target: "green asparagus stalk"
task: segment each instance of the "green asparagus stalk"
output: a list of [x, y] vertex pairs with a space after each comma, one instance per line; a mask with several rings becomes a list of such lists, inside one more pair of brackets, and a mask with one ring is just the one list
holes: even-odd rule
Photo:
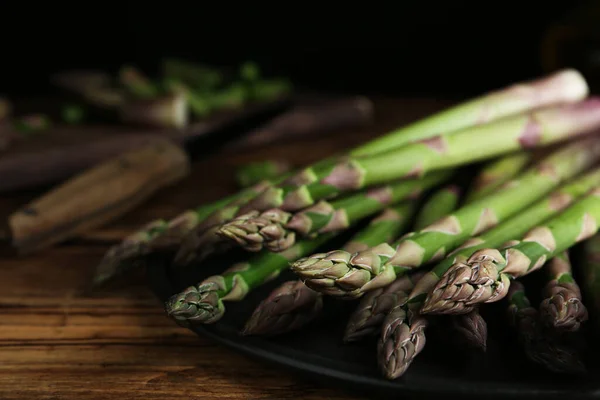
[[219, 229], [218, 234], [235, 242], [246, 250], [255, 252], [266, 248], [274, 252], [285, 250], [294, 243], [297, 235], [303, 237], [346, 229], [351, 224], [382, 210], [388, 205], [393, 204], [405, 199], [418, 196], [423, 191], [446, 180], [450, 175], [452, 171], [439, 171], [417, 180], [403, 181], [370, 189], [332, 202], [321, 201], [315, 205], [293, 214], [276, 209], [269, 210], [263, 213], [253, 212], [240, 216], [225, 224]]
[[428, 226], [447, 215], [451, 213], [456, 209], [460, 199], [460, 188], [456, 185], [452, 184], [437, 191], [426, 201], [417, 215], [415, 223], [415, 229], [419, 230]]
[[539, 310], [540, 318], [543, 324], [554, 330], [561, 332], [574, 332], [579, 331], [581, 324], [588, 319], [588, 314], [587, 309], [583, 303], [580, 289], [572, 274], [572, 268], [568, 252], [565, 251], [551, 259], [545, 268], [548, 281], [543, 291], [544, 298], [540, 305]]
[[[305, 286], [300, 280], [286, 282], [276, 289], [257, 307], [243, 330], [244, 335], [276, 335], [298, 329], [316, 318], [321, 311], [322, 303], [322, 294]], [[354, 249], [367, 248], [377, 241], [389, 241], [400, 235], [407, 225], [414, 206], [410, 203], [404, 203], [397, 206], [388, 208], [377, 217], [370, 221], [369, 225], [355, 234], [353, 238], [345, 244], [344, 248], [350, 250]]]
[[508, 310], [509, 321], [516, 331], [518, 336], [519, 341], [523, 347], [528, 358], [532, 361], [543, 366], [552, 371], [560, 373], [580, 373], [585, 372], [585, 368], [577, 353], [573, 349], [566, 346], [562, 343], [556, 337], [547, 335], [545, 331], [541, 328], [539, 321], [538, 312], [531, 304], [526, 295], [524, 287], [521, 282], [515, 280], [508, 291], [507, 296], [509, 305]]
[[294, 246], [281, 253], [261, 252], [245, 262], [238, 263], [222, 274], [210, 277], [198, 284], [189, 287], [182, 292], [171, 297], [165, 304], [167, 314], [178, 323], [185, 326], [192, 324], [212, 324], [221, 319], [225, 312], [223, 301], [240, 301], [252, 290], [277, 276], [289, 266], [289, 262], [318, 248], [337, 234], [331, 233], [316, 238], [297, 242]]
[[[344, 342], [357, 341], [371, 335], [379, 333], [383, 320], [388, 312], [399, 304], [404, 304], [414, 285], [423, 275], [416, 273], [399, 278], [388, 286], [376, 289], [367, 293], [361, 300], [357, 308], [350, 317], [344, 335]], [[417, 214], [415, 221], [415, 228], [419, 229], [428, 225], [430, 221], [439, 219], [454, 210], [459, 200], [459, 188], [455, 185], [449, 185], [434, 192], [426, 201]], [[370, 247], [363, 246], [353, 249], [344, 248], [343, 250], [353, 254], [358, 252], [366, 250]], [[371, 241], [373, 247], [381, 243], [391, 243], [392, 239], [379, 242]]]
[[579, 267], [581, 272], [583, 292], [587, 305], [591, 312], [592, 320], [596, 329], [600, 326], [600, 235], [597, 234], [587, 240], [583, 244], [583, 259]]
[[[434, 262], [439, 260], [466, 240], [485, 231], [510, 217], [548, 193], [558, 185], [588, 168], [597, 161], [600, 154], [600, 141], [590, 138], [571, 144], [553, 153], [528, 170], [511, 185], [493, 194], [465, 205], [452, 214], [435, 222], [424, 229], [405, 235], [393, 245], [383, 243], [368, 250], [354, 254], [341, 251], [334, 251], [325, 256], [319, 255], [300, 259], [292, 265], [292, 269], [310, 287], [312, 281], [338, 288], [337, 296], [344, 297], [349, 292], [353, 296], [389, 284], [398, 277], [429, 262]], [[335, 264], [335, 274], [330, 270]], [[352, 282], [354, 286], [349, 286], [347, 282]], [[333, 294], [334, 290], [328, 289], [329, 293]]]
[[589, 133], [600, 128], [600, 98], [591, 98], [579, 103], [562, 106], [558, 106], [509, 117], [483, 125], [469, 127], [448, 135], [442, 135], [360, 159], [349, 158], [329, 168], [318, 171], [313, 183], [281, 191], [281, 210], [293, 211], [307, 207], [319, 200], [334, 197], [350, 191], [399, 179], [421, 176], [427, 172], [459, 166], [513, 152], [518, 150], [542, 147]]
[[531, 154], [528, 152], [517, 152], [493, 161], [484, 166], [478, 175], [474, 179], [471, 185], [470, 191], [466, 197], [465, 202], [470, 202], [488, 195], [496, 190], [522, 172], [523, 168], [528, 164], [531, 159]]
[[155, 251], [167, 252], [174, 251], [188, 233], [192, 231], [195, 227], [204, 222], [210, 217], [214, 218], [218, 214], [227, 219], [227, 214], [214, 213], [219, 210], [225, 211], [234, 204], [246, 201], [264, 189], [270, 183], [266, 182], [260, 182], [252, 187], [233, 195], [182, 213], [170, 221], [160, 219], [150, 222], [126, 238], [119, 244], [110, 248], [106, 253], [96, 269], [93, 280], [95, 286], [101, 285], [115, 277], [124, 273], [139, 264], [141, 258]]
[[495, 302], [505, 297], [511, 282], [511, 278], [518, 278], [541, 268], [548, 259], [552, 258], [576, 244], [594, 235], [598, 229], [597, 221], [600, 216], [600, 189], [595, 188], [586, 197], [578, 201], [563, 212], [531, 230], [520, 240], [513, 240], [498, 250], [494, 248], [481, 249], [472, 254], [458, 272], [456, 269], [448, 271], [427, 297], [422, 312], [434, 314], [447, 313], [457, 314], [469, 312], [476, 304]]
[[425, 333], [429, 320], [427, 316], [421, 314], [420, 310], [427, 295], [436, 285], [447, 271], [453, 268], [459, 270], [470, 255], [479, 249], [498, 246], [510, 240], [523, 236], [528, 230], [563, 210], [590, 190], [600, 185], [600, 167], [566, 184], [549, 196], [537, 202], [518, 214], [480, 236], [469, 240], [433, 268], [421, 279], [417, 283], [410, 295], [406, 304], [400, 304], [384, 319], [382, 336], [379, 343], [379, 362], [384, 375], [391, 379], [397, 378], [405, 372], [424, 346], [425, 340]]
[[119, 71], [119, 82], [125, 87], [129, 93], [138, 98], [149, 99], [154, 98], [160, 95], [160, 92], [157, 86], [150, 81], [140, 70], [133, 66], [129, 65], [124, 65]]
[[577, 102], [587, 97], [589, 90], [583, 76], [577, 71], [570, 69], [565, 69], [548, 76], [528, 82], [523, 82], [494, 91], [462, 103], [401, 128], [373, 141], [368, 143], [355, 151], [354, 155], [361, 156], [382, 151], [446, 132], [454, 131], [500, 119], [505, 116], [518, 114], [535, 109], [563, 103]]
[[263, 180], [272, 180], [281, 176], [286, 173], [290, 172], [291, 168], [290, 164], [281, 160], [265, 160], [263, 161], [250, 163], [242, 166], [236, 171], [235, 176], [238, 185], [243, 188], [253, 185]]

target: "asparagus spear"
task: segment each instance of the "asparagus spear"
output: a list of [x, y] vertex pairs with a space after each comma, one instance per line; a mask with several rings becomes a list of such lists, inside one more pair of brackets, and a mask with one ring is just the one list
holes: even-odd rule
[[321, 201], [315, 205], [293, 214], [274, 209], [261, 213], [253, 212], [240, 216], [225, 224], [218, 230], [218, 234], [237, 243], [246, 250], [255, 252], [265, 248], [275, 252], [285, 250], [295, 242], [296, 235], [304, 237], [345, 229], [351, 224], [382, 210], [386, 205], [393, 204], [404, 199], [417, 196], [423, 191], [447, 179], [452, 171], [439, 171], [417, 180], [403, 181], [370, 189], [332, 202]]
[[447, 215], [451, 213], [456, 209], [460, 199], [460, 189], [456, 184], [451, 184], [437, 191], [426, 201], [417, 215], [415, 223], [415, 229], [419, 230], [428, 226]]
[[129, 65], [123, 65], [119, 71], [119, 81], [127, 90], [130, 93], [135, 97], [149, 99], [159, 96], [160, 92], [158, 89], [140, 70], [133, 66]]
[[196, 285], [190, 286], [182, 292], [171, 297], [165, 304], [167, 314], [180, 324], [185, 326], [198, 323], [211, 324], [221, 319], [225, 312], [223, 301], [240, 301], [252, 290], [271, 279], [275, 278], [282, 271], [288, 267], [290, 261], [315, 250], [337, 234], [329, 233], [316, 238], [300, 241], [286, 251], [279, 253], [273, 253], [265, 251], [257, 254], [246, 262], [238, 263], [221, 275], [216, 275], [208, 278]]
[[356, 233], [343, 247], [347, 251], [353, 252], [368, 248], [382, 241], [392, 241], [404, 231], [410, 222], [410, 219], [414, 212], [414, 203], [408, 202], [403, 203], [393, 206], [387, 208], [376, 217], [371, 220], [367, 227]]
[[554, 257], [577, 243], [594, 235], [598, 229], [597, 220], [600, 216], [600, 188], [595, 188], [588, 195], [571, 206], [559, 215], [532, 229], [520, 240], [513, 240], [499, 250], [492, 248], [481, 249], [472, 254], [467, 261], [458, 268], [454, 268], [448, 271], [427, 297], [422, 312], [435, 314], [446, 313], [457, 314], [469, 312], [476, 304], [494, 302], [505, 297], [511, 282], [511, 278], [517, 278], [537, 270], [543, 266], [547, 259]]
[[582, 285], [585, 298], [588, 308], [590, 309], [595, 328], [600, 327], [600, 267], [600, 235], [597, 234], [587, 240], [583, 244], [583, 262], [579, 265], [582, 278]]
[[509, 305], [508, 310], [508, 314], [511, 324], [517, 332], [519, 341], [523, 347], [528, 358], [532, 361], [539, 364], [552, 371], [562, 373], [580, 373], [586, 370], [578, 355], [573, 349], [566, 346], [562, 343], [556, 337], [547, 335], [540, 326], [538, 319], [538, 312], [531, 304], [525, 293], [524, 287], [521, 282], [515, 281], [508, 290], [507, 297]]
[[564, 103], [577, 102], [587, 97], [589, 90], [584, 78], [578, 71], [571, 69], [565, 69], [548, 76], [528, 82], [523, 82], [494, 91], [462, 103], [418, 121], [390, 133], [363, 146], [353, 153], [360, 156], [400, 146], [413, 141], [435, 136], [444, 132], [454, 131], [499, 119], [506, 116], [522, 113], [534, 109]]
[[588, 319], [588, 313], [586, 308], [582, 301], [581, 293], [580, 289], [572, 275], [572, 269], [568, 252], [565, 251], [551, 259], [545, 268], [548, 279], [549, 279], [543, 291], [544, 298], [540, 305], [539, 310], [540, 318], [543, 323], [554, 330], [564, 332], [574, 332], [579, 331], [581, 324]]
[[[465, 205], [452, 214], [419, 231], [407, 234], [392, 246], [384, 243], [366, 251], [355, 254], [339, 251], [330, 252], [327, 256], [313, 256], [296, 261], [292, 266], [292, 270], [297, 273], [309, 287], [313, 280], [322, 285], [326, 282], [330, 285], [338, 288], [338, 296], [345, 297], [348, 292], [353, 296], [389, 284], [399, 276], [426, 263], [439, 260], [470, 237], [485, 231], [510, 217], [543, 196], [559, 184], [586, 169], [596, 161], [600, 155], [600, 142], [592, 138], [588, 138], [571, 144], [553, 153], [528, 170], [511, 185], [498, 192]], [[329, 270], [335, 261], [335, 273]], [[353, 282], [352, 286], [346, 282]]]
[[[381, 324], [386, 314], [394, 307], [405, 302], [416, 282], [421, 278], [422, 274], [418, 273], [401, 277], [386, 287], [376, 289], [368, 293], [361, 300], [357, 308], [350, 317], [344, 335], [344, 342], [352, 342], [380, 332]], [[420, 209], [415, 219], [415, 228], [421, 228], [427, 226], [431, 220], [436, 220], [454, 210], [459, 200], [459, 188], [455, 185], [449, 185], [438, 190], [431, 195]], [[366, 246], [354, 249], [341, 249], [350, 253], [367, 250]], [[392, 239], [378, 242], [371, 240], [372, 246], [381, 243], [390, 243]]]
[[[243, 335], [275, 335], [291, 331], [300, 328], [312, 320], [320, 313], [322, 305], [322, 294], [314, 291], [298, 280], [286, 282], [276, 289], [257, 307], [244, 328]], [[377, 217], [370, 221], [369, 225], [357, 233], [344, 247], [349, 250], [369, 247], [375, 242], [392, 240], [402, 232], [408, 223], [413, 207], [410, 203], [404, 203], [397, 206], [386, 209]]]
[[429, 323], [428, 317], [419, 313], [427, 294], [450, 268], [463, 265], [467, 258], [477, 250], [482, 248], [498, 246], [513, 238], [522, 236], [531, 228], [564, 209], [574, 201], [583, 196], [591, 189], [600, 185], [600, 169], [596, 169], [576, 179], [508, 220], [478, 237], [469, 240], [433, 268], [421, 279], [417, 283], [405, 304], [400, 304], [390, 312], [384, 321], [382, 335], [378, 344], [379, 348], [378, 357], [380, 366], [385, 376], [391, 379], [401, 376], [407, 369], [425, 345], [425, 331]]
[[243, 188], [250, 186], [266, 179], [271, 180], [277, 178], [290, 171], [291, 167], [289, 163], [281, 160], [263, 160], [265, 161], [255, 162], [241, 166], [235, 173], [236, 180], [239, 186]]
[[470, 191], [466, 197], [465, 201], [470, 202], [488, 195], [519, 174], [529, 162], [532, 155], [528, 152], [517, 152], [490, 162], [484, 166], [478, 175], [474, 179], [471, 185]]
[[[266, 182], [260, 182], [252, 187], [236, 194], [205, 205], [200, 206], [194, 210], [187, 210], [170, 221], [160, 219], [150, 222], [115, 246], [111, 247], [105, 254], [96, 269], [93, 279], [94, 286], [98, 286], [136, 266], [142, 257], [154, 251], [170, 251], [175, 250], [185, 235], [210, 217], [215, 218], [215, 215], [222, 215], [225, 219], [228, 207], [251, 198], [264, 189], [270, 183]], [[214, 214], [218, 210], [225, 211], [225, 214]]]

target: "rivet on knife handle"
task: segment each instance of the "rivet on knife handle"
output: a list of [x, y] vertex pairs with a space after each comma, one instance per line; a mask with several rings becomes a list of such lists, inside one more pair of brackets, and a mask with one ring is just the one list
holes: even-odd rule
[[8, 220], [14, 246], [23, 254], [32, 252], [70, 238], [106, 223], [120, 216], [142, 202], [159, 189], [173, 183], [188, 174], [190, 167], [188, 157], [180, 147], [165, 140], [141, 148], [111, 159], [78, 175], [25, 206], [10, 216]]

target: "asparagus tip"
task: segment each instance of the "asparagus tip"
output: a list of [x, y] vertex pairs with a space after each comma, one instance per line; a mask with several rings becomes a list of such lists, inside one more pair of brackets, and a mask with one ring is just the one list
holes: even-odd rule
[[322, 295], [305, 286], [301, 281], [287, 281], [270, 293], [268, 297], [262, 301], [254, 311], [241, 332], [242, 335], [259, 335], [272, 336], [281, 334], [296, 330], [308, 323], [318, 316], [322, 309]]
[[422, 314], [465, 314], [471, 312], [478, 303], [497, 301], [506, 296], [510, 283], [509, 277], [505, 274], [501, 274], [497, 269], [494, 263], [487, 259], [483, 259], [475, 262], [454, 264], [442, 277], [427, 297], [421, 310]]
[[265, 248], [274, 252], [279, 252], [290, 248], [295, 242], [295, 233], [287, 229], [283, 226], [290, 218], [290, 214], [278, 209], [272, 209], [259, 214], [258, 212], [251, 212], [238, 217], [220, 227], [217, 234], [236, 243], [247, 251], [257, 252]]
[[551, 327], [564, 332], [571, 332], [578, 331], [583, 323], [588, 319], [588, 314], [587, 309], [580, 299], [579, 292], [575, 291], [566, 284], [560, 284], [562, 285], [555, 289], [555, 293], [550, 297], [543, 300], [539, 307], [540, 317], [544, 325]]
[[480, 314], [478, 310], [474, 308], [474, 310], [466, 314], [455, 316], [453, 316], [452, 321], [455, 328], [462, 336], [462, 338], [468, 346], [485, 353], [487, 349], [487, 324]]
[[422, 350], [426, 344], [425, 329], [428, 323], [424, 317], [409, 311], [410, 316], [407, 318], [401, 318], [401, 322], [394, 325], [387, 322], [384, 325], [382, 337], [378, 344], [378, 359], [381, 371], [387, 379], [396, 379], [403, 375], [407, 370], [415, 358]]
[[165, 304], [165, 310], [168, 316], [174, 319], [177, 323], [185, 325], [192, 323], [198, 323], [209, 324], [214, 323], [221, 319], [225, 312], [225, 308], [221, 299], [217, 292], [221, 288], [217, 283], [207, 280], [197, 286], [191, 286], [182, 292], [172, 296]]

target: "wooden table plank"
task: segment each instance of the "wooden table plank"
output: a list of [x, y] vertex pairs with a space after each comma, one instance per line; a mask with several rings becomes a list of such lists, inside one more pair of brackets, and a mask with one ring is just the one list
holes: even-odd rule
[[[94, 268], [111, 242], [115, 242], [151, 219], [172, 217], [186, 208], [219, 198], [235, 190], [233, 172], [236, 166], [250, 161], [274, 157], [284, 158], [298, 165], [316, 160], [359, 143], [391, 128], [444, 106], [448, 102], [419, 99], [411, 101], [382, 101], [377, 103], [378, 126], [353, 132], [345, 132], [266, 147], [249, 153], [222, 153], [194, 163], [193, 173], [176, 186], [163, 190], [143, 205], [119, 220], [84, 237], [32, 255], [22, 257], [6, 254], [0, 256], [0, 399], [190, 399], [356, 399], [353, 394], [320, 385], [274, 367], [247, 358], [177, 326], [165, 316], [162, 306], [145, 285], [141, 275], [132, 275], [101, 291], [91, 293], [87, 287]], [[33, 191], [0, 198], [0, 211], [6, 214], [39, 193]]]

